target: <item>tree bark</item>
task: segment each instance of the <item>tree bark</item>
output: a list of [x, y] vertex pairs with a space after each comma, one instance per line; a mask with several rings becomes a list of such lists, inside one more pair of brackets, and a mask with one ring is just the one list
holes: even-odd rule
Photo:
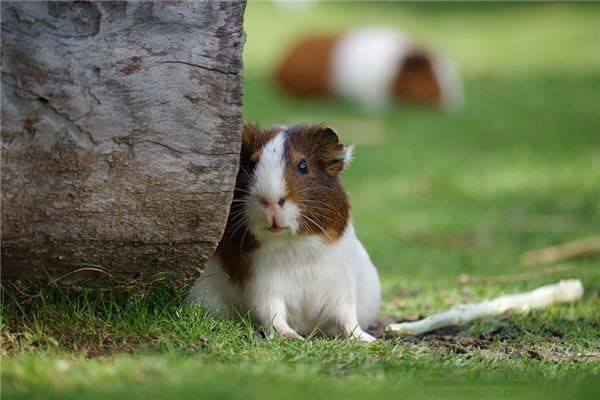
[[181, 2], [40, 2], [2, 1], [2, 279], [59, 276], [91, 264], [101, 266], [120, 276], [133, 277], [165, 273], [176, 282], [187, 283], [198, 274], [214, 250], [225, 225], [237, 170], [241, 138], [242, 67], [241, 54], [245, 37], [242, 26], [245, 1], [230, 2], [205, 1]]

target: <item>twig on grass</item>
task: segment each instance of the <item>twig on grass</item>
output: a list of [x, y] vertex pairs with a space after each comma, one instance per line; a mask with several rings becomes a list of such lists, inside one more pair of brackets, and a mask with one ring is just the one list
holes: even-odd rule
[[51, 283], [56, 283], [61, 281], [71, 276], [84, 272], [97, 272], [102, 273], [106, 275], [111, 278], [113, 278], [113, 275], [111, 274], [102, 267], [93, 265], [94, 264], [88, 264], [93, 266], [79, 268], [75, 270], [69, 272], [51, 281]]
[[56, 284], [69, 277], [83, 272], [98, 272], [103, 274], [113, 279], [114, 279], [113, 275], [108, 272], [105, 268], [92, 264], [78, 264], [81, 265], [88, 265], [88, 266], [76, 269], [67, 273], [56, 278], [51, 278], [47, 271], [45, 269], [44, 271], [49, 279], [45, 286], [41, 288], [34, 294], [27, 293], [19, 287], [21, 285], [21, 281], [9, 282], [11, 287], [16, 290], [19, 294], [25, 298], [24, 303], [26, 303], [38, 297], [42, 296], [43, 290], [46, 288]]
[[20, 280], [15, 282], [9, 282], [9, 283], [13, 289], [14, 289], [20, 294], [27, 299], [26, 302], [34, 298], [41, 296], [41, 292], [35, 293], [36, 294], [31, 294], [27, 293], [20, 288], [19, 285], [21, 284]]
[[544, 276], [550, 275], [555, 273], [567, 271], [575, 267], [575, 264], [560, 264], [534, 271], [530, 271], [513, 275], [500, 275], [487, 277], [485, 276], [472, 276], [465, 274], [461, 274], [457, 279], [457, 283], [462, 285], [471, 284], [487, 284], [510, 283], [517, 283]]
[[600, 235], [596, 235], [583, 238], [565, 243], [537, 250], [529, 251], [523, 254], [521, 258], [521, 263], [525, 266], [532, 266], [538, 264], [548, 264], [584, 255], [596, 253], [600, 253]]
[[418, 335], [445, 327], [462, 325], [476, 319], [501, 315], [508, 312], [525, 313], [531, 310], [545, 308], [553, 304], [569, 302], [574, 302], [582, 297], [584, 290], [581, 281], [573, 279], [571, 280], [562, 280], [557, 283], [543, 286], [529, 292], [507, 295], [479, 303], [460, 305], [442, 313], [436, 314], [421, 320], [413, 322], [406, 322], [388, 325], [386, 332], [404, 335]]

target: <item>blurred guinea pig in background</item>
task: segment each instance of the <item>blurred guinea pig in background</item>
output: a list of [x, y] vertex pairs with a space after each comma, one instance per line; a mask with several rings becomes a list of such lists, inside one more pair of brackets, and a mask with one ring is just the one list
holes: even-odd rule
[[349, 31], [339, 34], [326, 34], [307, 37], [296, 43], [282, 60], [276, 71], [277, 82], [284, 91], [298, 98], [322, 98], [337, 96], [357, 103], [367, 109], [379, 109], [394, 103], [408, 102], [439, 107], [448, 111], [458, 111], [463, 103], [463, 93], [460, 78], [453, 62], [447, 57], [423, 46], [401, 31], [388, 27], [369, 27]]

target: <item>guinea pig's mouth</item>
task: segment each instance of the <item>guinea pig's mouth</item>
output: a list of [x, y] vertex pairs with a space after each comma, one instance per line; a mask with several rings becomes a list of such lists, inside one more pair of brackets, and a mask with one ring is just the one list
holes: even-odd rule
[[288, 227], [281, 227], [274, 225], [270, 226], [272, 227], [264, 228], [266, 229], [270, 231], [270, 232], [277, 233], [284, 231]]

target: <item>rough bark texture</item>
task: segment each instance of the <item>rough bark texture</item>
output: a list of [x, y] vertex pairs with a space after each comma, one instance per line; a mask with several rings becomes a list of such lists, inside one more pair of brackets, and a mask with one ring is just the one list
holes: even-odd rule
[[178, 281], [190, 282], [209, 258], [223, 232], [237, 169], [241, 130], [241, 53], [245, 36], [242, 27], [245, 2], [16, 2], [2, 1], [2, 279], [65, 274], [87, 264], [100, 265], [127, 277], [166, 272]]

